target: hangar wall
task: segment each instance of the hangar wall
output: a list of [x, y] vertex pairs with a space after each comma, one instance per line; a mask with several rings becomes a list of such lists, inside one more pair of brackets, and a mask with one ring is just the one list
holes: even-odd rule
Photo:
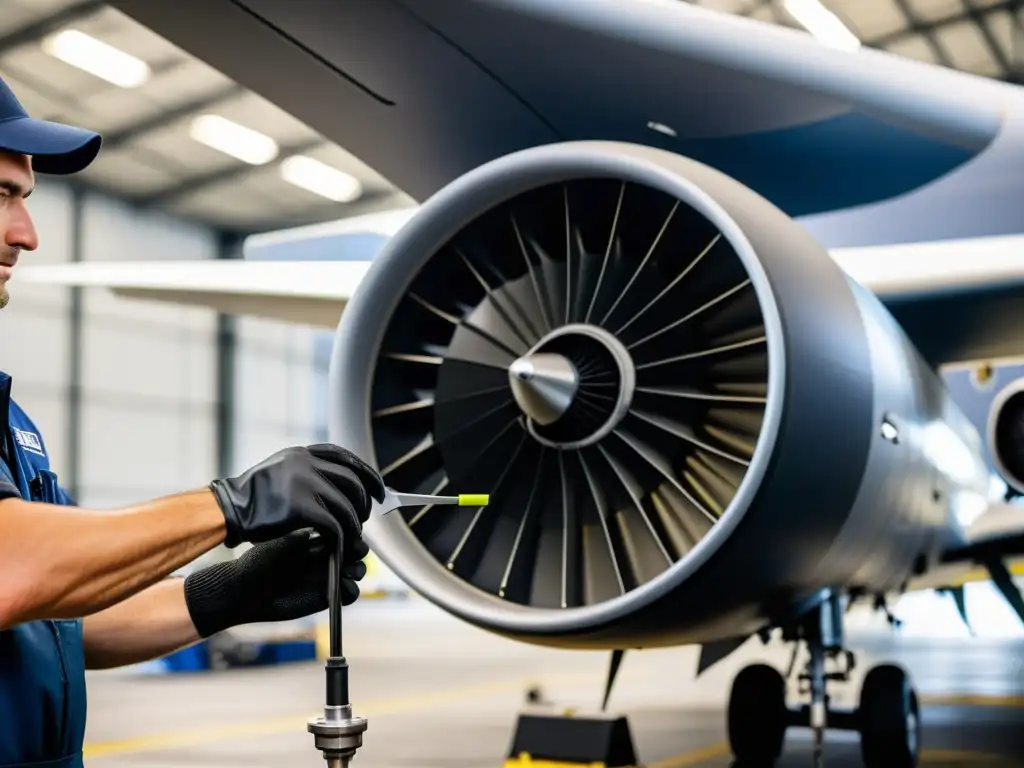
[[[120, 300], [103, 290], [18, 285], [16, 272], [10, 286], [11, 302], [0, 318], [0, 343], [4, 349], [3, 368], [14, 377], [14, 395], [39, 425], [57, 475], [82, 505], [106, 509], [208, 483], [217, 470], [217, 315], [213, 311]], [[40, 237], [40, 249], [22, 254], [23, 262], [40, 263], [154, 259], [201, 260], [217, 257], [218, 239], [213, 232], [156, 212], [143, 212], [101, 195], [77, 190], [61, 182], [41, 177], [29, 203]]]
[[314, 373], [314, 348], [315, 332], [307, 328], [253, 318], [240, 317], [233, 320], [236, 331], [233, 410], [234, 426], [232, 440], [233, 444], [230, 471], [239, 472], [284, 447], [291, 445], [306, 445], [317, 441], [314, 403], [319, 393]]
[[[80, 491], [83, 504], [107, 507], [205, 485], [216, 474], [216, 313], [208, 310], [122, 300], [99, 288], [83, 292], [81, 335], [81, 380]], [[82, 223], [82, 260], [205, 260], [217, 257], [217, 239], [212, 232], [160, 215], [139, 213], [120, 203], [92, 195], [85, 199]]]
[[[328, 370], [333, 343], [333, 332], [254, 318], [235, 318], [237, 345], [235, 377], [235, 423], [232, 471], [239, 471], [284, 446], [327, 441]], [[322, 260], [371, 260], [386, 239], [378, 235], [350, 235], [341, 241], [328, 237], [313, 237], [325, 225], [315, 225], [249, 238], [235, 256], [257, 261]]]
[[[59, 478], [83, 506], [110, 508], [206, 484], [220, 472], [238, 472], [286, 445], [311, 443], [327, 437], [315, 398], [324, 398], [327, 358], [322, 353], [316, 363], [316, 331], [252, 318], [225, 318], [210, 310], [120, 299], [104, 289], [80, 289], [18, 284], [16, 273], [10, 285], [12, 301], [0, 316], [1, 368], [14, 377], [14, 396], [36, 422]], [[23, 263], [44, 264], [78, 261], [200, 260], [241, 256], [216, 232], [162, 213], [139, 210], [123, 202], [43, 176], [28, 204], [40, 236], [39, 250], [22, 254]]]

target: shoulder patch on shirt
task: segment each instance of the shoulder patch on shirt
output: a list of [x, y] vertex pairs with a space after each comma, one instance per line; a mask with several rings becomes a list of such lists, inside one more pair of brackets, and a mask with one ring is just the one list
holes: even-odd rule
[[40, 438], [37, 433], [16, 428], [12, 428], [13, 435], [18, 444], [26, 451], [41, 456], [45, 456]]

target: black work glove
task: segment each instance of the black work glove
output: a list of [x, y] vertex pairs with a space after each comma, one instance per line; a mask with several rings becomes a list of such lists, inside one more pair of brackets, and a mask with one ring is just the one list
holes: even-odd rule
[[[268, 542], [255, 545], [236, 560], [220, 563], [195, 571], [186, 577], [184, 585], [186, 605], [198, 634], [204, 638], [231, 627], [249, 623], [287, 621], [305, 617], [328, 609], [329, 552], [334, 548], [329, 541], [314, 535], [312, 529], [304, 529]], [[340, 591], [342, 605], [352, 604], [360, 596], [357, 582], [365, 576], [366, 568], [362, 560], [369, 552], [369, 546], [361, 538], [346, 540], [342, 583]]]
[[237, 477], [215, 480], [210, 486], [225, 517], [227, 528], [225, 546], [233, 547], [244, 541], [265, 542], [302, 528], [312, 527], [324, 535], [333, 537], [340, 531], [348, 538], [358, 538], [371, 510], [371, 497], [382, 503], [386, 488], [379, 473], [352, 453], [335, 445], [319, 444], [307, 447], [292, 447], [281, 450]]

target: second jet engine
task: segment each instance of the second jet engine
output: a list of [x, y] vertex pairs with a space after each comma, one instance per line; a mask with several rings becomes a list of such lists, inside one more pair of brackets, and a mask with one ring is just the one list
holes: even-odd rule
[[1024, 379], [1019, 379], [1010, 383], [997, 393], [990, 407], [987, 429], [987, 445], [990, 457], [1005, 481], [1017, 494], [1024, 494]]

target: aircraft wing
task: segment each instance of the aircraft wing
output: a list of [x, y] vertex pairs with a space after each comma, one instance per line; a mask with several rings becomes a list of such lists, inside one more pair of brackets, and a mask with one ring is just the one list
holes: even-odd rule
[[308, 261], [300, 262], [226, 260], [222, 261], [158, 262], [87, 262], [37, 267], [18, 267], [18, 282], [51, 285], [108, 288], [119, 296], [210, 308], [228, 314], [245, 315], [335, 329], [345, 305], [368, 268], [369, 261]]
[[979, 518], [966, 528], [963, 541], [947, 551], [944, 556], [944, 560], [951, 563], [964, 562], [987, 564], [989, 560], [1017, 556], [1024, 556], [1024, 507], [1007, 504], [997, 504], [983, 514]]
[[926, 360], [936, 366], [1024, 355], [1024, 339], [1018, 330], [1024, 326], [1024, 236], [1005, 236], [871, 247], [832, 249], [831, 254], [852, 277], [879, 297]]
[[[982, 239], [833, 250], [831, 254], [849, 275], [874, 293], [888, 306], [925, 358], [935, 365], [1024, 354], [1024, 339], [1018, 330], [1024, 323], [1024, 235]], [[108, 288], [122, 296], [213, 308], [221, 312], [267, 318], [335, 329], [345, 304], [369, 267], [370, 261], [330, 261], [309, 259], [300, 261], [233, 260], [198, 262], [88, 262], [50, 266], [18, 266], [16, 282]], [[297, 240], [290, 245], [277, 234], [253, 238], [269, 254], [283, 255], [286, 249], [307, 257], [350, 251], [343, 241], [351, 236], [349, 225], [335, 233], [323, 224], [300, 250]], [[378, 231], [383, 237], [394, 233], [409, 216], [396, 217], [392, 228]]]
[[946, 550], [939, 565], [909, 581], [907, 591], [934, 589], [952, 594], [962, 618], [969, 628], [964, 591], [964, 584], [989, 579], [1024, 624], [1024, 593], [1013, 578], [1024, 573], [1024, 507], [1001, 503], [995, 504], [966, 528], [961, 540]]
[[[1024, 158], [1024, 95], [1014, 86], [864, 48], [851, 52], [828, 47], [805, 32], [720, 13], [675, 0], [353, 0], [333, 3], [305, 0], [114, 0], [111, 4], [345, 148], [419, 202], [454, 179], [492, 159], [520, 149], [562, 141], [601, 139], [659, 146], [714, 166], [762, 194], [791, 216], [804, 217], [895, 200], [920, 188], [933, 214], [891, 216], [869, 228], [831, 219], [816, 223], [816, 234], [828, 246], [923, 240], [933, 237], [963, 237], [1019, 231], [1019, 201], [1024, 179], [1010, 172]], [[887, 240], [862, 243], [885, 229]]]

